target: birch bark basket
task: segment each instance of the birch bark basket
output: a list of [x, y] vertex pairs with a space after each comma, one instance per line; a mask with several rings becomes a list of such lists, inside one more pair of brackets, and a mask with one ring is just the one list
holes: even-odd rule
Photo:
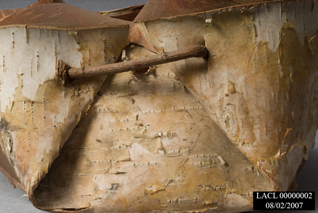
[[[194, 1], [169, 1], [170, 6], [164, 1], [150, 0], [136, 18], [136, 34], [142, 32], [147, 41], [142, 44], [150, 50], [163, 51], [170, 51], [190, 45], [203, 44], [208, 48], [210, 57], [207, 62], [197, 59], [189, 59], [171, 64], [173, 71], [195, 97], [199, 99], [212, 118], [232, 142], [253, 164], [270, 183], [275, 190], [287, 190], [294, 179], [299, 166], [308, 159], [309, 152], [314, 146], [315, 133], [317, 129], [317, 56], [316, 51], [317, 41], [317, 24], [314, 20], [318, 15], [318, 6], [312, 1], [269, 1], [265, 4], [249, 1], [240, 1], [242, 7], [235, 7], [231, 1], [214, 2], [204, 1], [197, 7]], [[214, 7], [221, 5], [225, 8], [219, 9]], [[154, 11], [153, 8], [161, 8]]]
[[[1, 66], [0, 77], [1, 91], [0, 95], [1, 107], [1, 154], [6, 156], [8, 162], [1, 161], [6, 165], [5, 172], [11, 182], [26, 191], [31, 201], [36, 205], [36, 199], [33, 195], [35, 189], [48, 172], [54, 160], [59, 154], [64, 144], [81, 118], [85, 115], [106, 77], [93, 78], [86, 80], [77, 80], [67, 85], [56, 77], [58, 61], [62, 60], [75, 67], [98, 65], [117, 62], [122, 50], [128, 43], [129, 22], [109, 18], [70, 5], [59, 3], [34, 6], [23, 10], [2, 20], [0, 24], [1, 50]], [[8, 163], [11, 164], [12, 169], [9, 169]]]
[[[1, 97], [1, 169], [12, 183], [22, 188], [36, 207], [46, 211], [63, 212], [144, 212], [157, 211], [240, 212], [252, 210], [252, 191], [291, 190], [295, 188], [294, 180], [297, 172], [308, 158], [309, 151], [313, 148], [318, 122], [318, 112], [317, 31], [318, 5], [310, 0], [294, 1], [215, 1], [169, 0], [150, 0], [139, 13], [133, 23], [109, 18], [109, 13], [94, 14], [66, 4], [39, 5], [25, 10], [0, 22], [1, 52], [3, 59], [0, 63]], [[66, 83], [57, 77], [59, 61], [63, 61], [71, 67], [84, 69], [116, 62], [120, 55], [122, 60], [138, 60], [203, 44], [209, 50], [208, 58], [193, 58], [150, 67], [146, 74], [128, 72], [91, 78], [80, 78]], [[35, 19], [36, 15], [51, 13], [45, 18]]]

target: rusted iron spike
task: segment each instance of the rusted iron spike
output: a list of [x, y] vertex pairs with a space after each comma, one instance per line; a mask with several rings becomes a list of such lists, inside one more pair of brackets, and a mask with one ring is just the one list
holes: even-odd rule
[[65, 62], [61, 61], [59, 66], [58, 73], [59, 77], [65, 80], [80, 78], [101, 76], [102, 75], [109, 75], [123, 72], [140, 70], [140, 69], [157, 65], [171, 62], [189, 58], [194, 57], [208, 57], [208, 51], [205, 46], [201, 45], [197, 46], [193, 46], [186, 48], [174, 51], [162, 53], [157, 55], [151, 56], [145, 58], [139, 59], [123, 62], [105, 65], [99, 66], [95, 66], [79, 68], [70, 68]]

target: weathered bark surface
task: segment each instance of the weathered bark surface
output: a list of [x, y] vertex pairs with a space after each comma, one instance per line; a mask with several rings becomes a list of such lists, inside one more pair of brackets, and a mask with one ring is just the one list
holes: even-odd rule
[[[55, 30], [42, 28], [43, 19], [37, 27], [34, 21], [31, 27], [9, 27], [6, 19], [1, 22], [0, 37], [0, 53], [1, 57], [0, 68], [0, 82], [1, 88], [0, 95], [1, 131], [0, 144], [1, 150], [7, 158], [15, 172], [16, 177], [7, 172], [8, 179], [18, 179], [20, 183], [16, 181], [11, 181], [25, 190], [32, 200], [33, 192], [41, 180], [47, 173], [54, 160], [59, 154], [61, 149], [77, 124], [86, 113], [106, 77], [93, 78], [86, 80], [78, 80], [66, 85], [56, 77], [58, 61], [62, 60], [73, 66], [82, 66], [99, 65], [116, 62], [122, 50], [128, 43], [129, 24], [123, 21], [121, 27], [116, 19], [114, 28], [104, 25], [90, 25], [93, 29], [85, 29], [81, 23], [68, 21], [69, 25], [79, 30]], [[82, 15], [83, 10], [64, 4], [54, 4], [37, 6], [43, 8], [48, 18], [56, 15], [56, 11], [70, 11], [77, 15], [72, 18], [103, 17], [105, 24], [113, 20], [87, 11]], [[19, 25], [18, 20], [22, 20], [25, 12], [33, 12], [33, 16], [37, 16], [32, 6], [10, 20], [15, 20], [14, 25]], [[61, 27], [58, 21], [66, 18], [62, 12], [55, 24], [51, 21], [47, 27], [56, 29]], [[94, 19], [101, 24], [101, 19]], [[29, 20], [24, 20], [26, 24]]]
[[[30, 7], [26, 9], [22, 10], [17, 14], [13, 16], [9, 16], [0, 22], [0, 26], [4, 26], [6, 27], [10, 26], [14, 27], [21, 26], [29, 28], [35, 27], [38, 28], [40, 27], [48, 29], [63, 30], [95, 29], [115, 27], [131, 24], [131, 22], [126, 21], [112, 18], [108, 16], [102, 16], [92, 12], [70, 5], [62, 3], [55, 3], [53, 4], [43, 4], [38, 6]], [[55, 11], [54, 15], [52, 11]]]
[[[0, 10], [0, 21], [12, 15], [25, 9], [27, 8], [20, 8], [22, 9], [12, 9], [4, 10]], [[39, 1], [27, 7], [28, 8], [29, 7], [33, 7], [44, 4], [55, 3], [66, 3], [62, 0], [37, 0]]]
[[310, 149], [314, 146], [315, 133], [317, 129], [316, 97], [317, 93], [317, 71], [316, 34], [318, 26], [315, 21], [318, 17], [318, 5], [309, 0], [298, 2], [286, 2], [283, 6], [280, 2], [263, 5], [251, 8], [239, 8], [218, 13], [213, 12], [189, 16], [169, 17], [159, 20], [142, 22], [137, 16], [137, 24], [147, 34], [148, 42], [158, 50], [170, 51], [186, 47], [190, 45], [205, 44], [209, 51], [210, 58], [207, 63], [203, 60], [197, 59], [189, 59], [171, 64], [175, 73], [185, 85], [206, 107], [211, 117], [226, 134], [231, 141], [266, 176], [276, 190], [287, 190], [294, 178], [298, 168], [303, 160], [307, 160]]
[[[199, 101], [185, 89], [183, 85], [174, 75], [169, 65], [162, 65], [147, 75], [140, 75], [134, 76], [129, 73], [123, 73], [108, 77], [86, 116], [82, 119], [65, 145], [46, 178], [42, 181], [35, 193], [40, 208], [47, 210], [64, 210], [76, 208], [85, 209], [94, 209], [101, 212], [136, 212], [158, 210], [176, 210], [180, 211], [195, 210], [214, 210], [245, 211], [251, 208], [252, 190], [273, 190], [264, 176], [258, 174], [253, 165], [226, 137], [219, 127], [211, 119]], [[130, 58], [138, 58], [144, 55], [135, 48], [126, 56]], [[223, 204], [232, 199], [236, 202], [243, 202], [232, 209]]]
[[21, 185], [18, 177], [17, 177], [15, 172], [7, 158], [5, 154], [1, 151], [0, 154], [0, 171], [6, 176], [8, 180], [14, 187], [18, 187], [22, 190], [24, 190], [22, 185]]
[[[59, 61], [63, 60], [72, 67], [98, 66], [116, 62], [128, 40], [128, 22], [112, 21], [106, 16], [97, 16], [72, 7], [55, 4], [58, 8], [68, 7], [65, 17], [75, 16], [64, 24], [62, 16], [55, 21], [49, 15], [46, 20], [37, 19], [38, 27], [31, 21], [23, 20], [23, 15], [31, 19], [31, 15], [22, 10], [21, 17], [7, 19], [0, 29], [0, 58], [0, 72], [1, 128], [0, 147], [7, 160], [5, 173], [13, 184], [18, 184], [27, 191], [31, 202], [40, 209], [59, 212], [79, 211], [94, 212], [202, 211], [217, 212], [235, 212], [252, 210], [252, 191], [265, 190], [286, 190], [291, 186], [298, 169], [307, 158], [310, 150], [313, 146], [318, 123], [318, 92], [317, 31], [318, 5], [309, 0], [286, 2], [282, 5], [280, 1], [263, 4], [259, 1], [241, 1], [241, 6], [234, 1], [215, 1], [209, 9], [184, 7], [191, 1], [170, 1], [184, 6], [168, 10], [165, 15], [152, 13], [148, 6], [160, 1], [151, 0], [145, 7], [131, 27], [130, 41], [143, 46], [129, 45], [122, 56], [123, 60], [135, 60], [160, 53], [179, 50], [195, 45], [205, 45], [209, 51], [209, 58], [194, 58], [156, 66], [146, 75], [125, 73], [83, 80], [78, 79], [66, 84], [55, 77]], [[38, 10], [34, 7], [31, 12], [42, 14], [53, 10]], [[85, 21], [80, 23], [76, 21], [82, 14]], [[13, 26], [33, 23], [26, 28]], [[100, 17], [106, 18], [105, 23], [114, 23], [106, 26]], [[242, 7], [242, 5], [255, 5], [255, 7]], [[235, 10], [223, 9], [233, 6]]]
[[99, 12], [99, 14], [109, 16], [113, 18], [115, 18], [129, 21], [133, 21], [139, 13], [143, 7], [145, 5], [136, 5], [138, 6], [134, 6], [120, 9], [108, 11], [103, 11]]
[[258, 6], [265, 3], [276, 2], [282, 2], [293, 1], [291, 0], [221, 0], [223, 1], [217, 0], [200, 0], [199, 4], [197, 0], [171, 0], [167, 1], [163, 0], [149, 0], [145, 5], [143, 10], [139, 13], [135, 20], [136, 22], [143, 21], [148, 21], [162, 19], [179, 16], [190, 15], [214, 11], [215, 12], [229, 9], [238, 8]]

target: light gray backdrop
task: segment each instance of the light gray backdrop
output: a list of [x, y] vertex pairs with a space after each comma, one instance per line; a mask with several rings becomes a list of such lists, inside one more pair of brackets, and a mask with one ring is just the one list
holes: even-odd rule
[[[25, 195], [25, 193], [19, 189], [14, 189], [10, 183], [7, 180], [4, 175], [0, 171], [0, 213], [37, 213], [44, 212], [34, 208]], [[318, 137], [316, 137], [316, 144], [315, 148], [311, 152], [307, 163], [304, 168], [297, 177], [297, 181], [299, 186], [297, 190], [302, 191], [318, 191], [318, 165], [317, 167], [318, 159]], [[65, 0], [67, 3], [86, 9], [90, 10], [95, 12], [105, 10], [110, 10], [136, 5], [143, 4], [147, 2], [147, 0]], [[0, 0], [0, 9], [4, 9], [21, 8], [25, 7], [37, 1], [35, 0]], [[316, 197], [316, 207], [318, 211], [318, 194]], [[278, 211], [282, 213], [288, 211]], [[302, 213], [306, 213], [303, 210]]]

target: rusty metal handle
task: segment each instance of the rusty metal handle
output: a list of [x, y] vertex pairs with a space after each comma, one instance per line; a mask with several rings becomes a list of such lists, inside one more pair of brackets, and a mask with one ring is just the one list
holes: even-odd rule
[[205, 46], [201, 45], [197, 46], [193, 46], [186, 48], [174, 51], [162, 53], [144, 58], [123, 62], [99, 66], [95, 66], [79, 68], [72, 68], [62, 61], [59, 63], [58, 74], [63, 80], [68, 80], [72, 79], [90, 77], [94, 77], [104, 75], [110, 75], [123, 72], [140, 70], [144, 68], [166, 63], [172, 62], [189, 58], [194, 57], [208, 57], [208, 51]]

